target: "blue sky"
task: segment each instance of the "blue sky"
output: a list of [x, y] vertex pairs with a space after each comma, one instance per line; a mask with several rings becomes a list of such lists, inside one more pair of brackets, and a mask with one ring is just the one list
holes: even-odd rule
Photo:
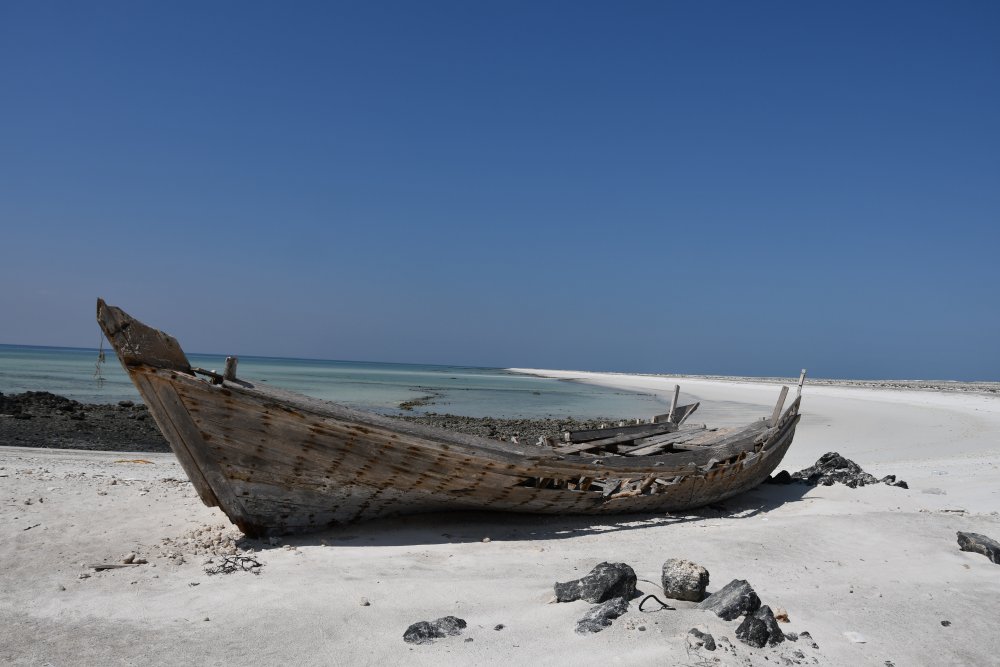
[[0, 7], [0, 343], [95, 346], [99, 337], [92, 310], [98, 295], [175, 334], [190, 351], [364, 360], [672, 372], [793, 375], [804, 365], [816, 376], [1000, 379], [1000, 4], [989, 2], [681, 2], [5, 3]]

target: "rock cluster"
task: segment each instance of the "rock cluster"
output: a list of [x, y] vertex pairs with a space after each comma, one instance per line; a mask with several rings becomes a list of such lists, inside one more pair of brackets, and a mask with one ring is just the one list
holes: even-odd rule
[[459, 635], [467, 625], [465, 620], [450, 615], [431, 621], [420, 621], [409, 626], [404, 633], [403, 638], [405, 642], [415, 644], [425, 644], [444, 637]]
[[533, 445], [541, 438], [549, 437], [559, 441], [563, 432], [594, 429], [600, 428], [602, 424], [616, 424], [622, 421], [634, 421], [617, 418], [605, 418], [584, 420], [572, 419], [510, 419], [486, 417], [468, 417], [455, 415], [428, 413], [429, 414], [399, 416], [402, 420], [431, 425], [450, 430], [508, 442], [515, 437], [519, 443]]
[[19, 394], [0, 394], [0, 414], [10, 418], [0, 419], [0, 445], [52, 448], [69, 448], [95, 450], [170, 452], [169, 448], [144, 405], [125, 400], [116, 405], [106, 404], [86, 404], [47, 392], [30, 391]]
[[767, 480], [773, 484], [789, 484], [795, 482], [801, 482], [814, 486], [818, 485], [829, 486], [835, 483], [842, 483], [852, 488], [881, 483], [902, 488], [909, 488], [905, 481], [897, 481], [896, 475], [888, 475], [881, 480], [866, 472], [855, 462], [842, 456], [835, 452], [828, 452], [818, 459], [815, 464], [799, 471], [790, 474], [786, 471], [782, 471]]
[[1000, 542], [981, 534], [959, 531], [957, 537], [960, 550], [979, 553], [987, 557], [991, 562], [1000, 564]]
[[631, 599], [635, 594], [637, 578], [633, 569], [625, 563], [612, 563], [602, 562], [596, 566], [585, 576], [579, 579], [563, 583], [555, 583], [554, 588], [557, 602], [569, 602], [581, 599], [593, 603], [601, 603], [613, 598]]

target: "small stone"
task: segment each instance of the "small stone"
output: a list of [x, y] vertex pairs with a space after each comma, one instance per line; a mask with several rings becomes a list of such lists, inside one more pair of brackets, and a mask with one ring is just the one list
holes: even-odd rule
[[502, 624], [497, 624], [494, 628], [495, 631], [499, 631], [504, 629], [506, 625]]
[[371, 604], [370, 600], [366, 597], [361, 597], [359, 602], [361, 606], [371, 606]]
[[624, 597], [615, 597], [599, 605], [593, 607], [577, 623], [576, 631], [579, 635], [599, 632], [612, 624], [613, 620], [619, 617], [628, 611], [629, 603]]
[[979, 553], [987, 557], [991, 562], [1000, 564], [1000, 543], [989, 537], [975, 533], [959, 531], [957, 534], [960, 550]]
[[781, 631], [770, 608], [766, 605], [747, 615], [736, 631], [736, 637], [748, 645], [760, 648], [766, 645], [773, 645], [785, 641], [785, 637]]
[[458, 635], [467, 625], [465, 620], [452, 616], [446, 616], [432, 622], [422, 621], [410, 625], [404, 633], [403, 638], [405, 642], [415, 644], [429, 643], [437, 639], [452, 635]]
[[733, 620], [743, 614], [749, 614], [760, 608], [760, 599], [746, 580], [733, 580], [723, 588], [709, 596], [697, 605], [697, 609], [705, 609], [711, 611], [724, 620]]
[[79, 579], [84, 579], [89, 578], [92, 576], [88, 573], [80, 573], [78, 576]]
[[619, 597], [630, 599], [634, 596], [637, 579], [635, 572], [631, 567], [623, 563], [613, 563], [602, 562], [596, 566], [583, 578], [563, 583], [555, 583], [554, 588], [556, 597], [558, 602], [567, 602], [581, 599], [595, 604]]
[[208, 617], [204, 617], [203, 621], [206, 622], [210, 621], [210, 618]]
[[474, 641], [474, 638], [468, 637], [470, 638], [465, 638], [464, 641], [465, 643], [469, 643]]
[[638, 631], [642, 632], [646, 631], [647, 627], [643, 625], [639, 625], [637, 629]]
[[799, 636], [798, 634], [793, 632], [788, 632], [790, 633], [784, 633], [786, 640], [791, 641], [793, 642], [798, 641]]
[[66, 590], [65, 586], [60, 584], [57, 588], [58, 591], [66, 591]]
[[790, 620], [788, 616], [788, 612], [784, 608], [780, 607], [776, 607], [774, 611], [774, 616], [777, 621], [781, 623], [790, 623]]
[[947, 627], [951, 626], [951, 622], [947, 620], [943, 620], [942, 619], [941, 624], [943, 627]]
[[130, 564], [134, 562], [137, 556], [134, 552], [131, 552], [125, 556], [122, 560], [122, 564]]
[[134, 558], [133, 563], [141, 565], [142, 564], [147, 564], [148, 562], [147, 558], [143, 558], [139, 557], [141, 558]]
[[491, 542], [491, 539], [488, 537], [484, 537], [482, 540], [483, 543], [487, 543]]
[[709, 651], [714, 651], [717, 647], [716, 643], [712, 635], [697, 628], [693, 628], [688, 631], [687, 638], [688, 645], [694, 648], [699, 648], [703, 647]]
[[704, 597], [705, 591], [709, 582], [709, 573], [707, 569], [691, 561], [680, 559], [668, 559], [663, 563], [661, 579], [664, 595], [668, 598], [687, 601], [700, 602]]
[[808, 631], [804, 631], [798, 634], [799, 639], [810, 643], [812, 649], [818, 649], [819, 647], [817, 643], [813, 639], [811, 635]]

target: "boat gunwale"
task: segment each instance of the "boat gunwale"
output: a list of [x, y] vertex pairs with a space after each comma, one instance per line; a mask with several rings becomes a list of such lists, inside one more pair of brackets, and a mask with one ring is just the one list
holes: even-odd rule
[[134, 364], [129, 367], [132, 371], [157, 375], [171, 383], [194, 384], [200, 389], [219, 392], [220, 399], [237, 394], [270, 405], [274, 408], [306, 413], [318, 418], [337, 420], [418, 438], [431, 443], [468, 449], [452, 453], [501, 458], [504, 463], [593, 471], [597, 469], [626, 473], [670, 472], [671, 468], [694, 471], [697, 467], [753, 449], [756, 439], [774, 429], [763, 443], [765, 449], [790, 427], [790, 416], [797, 418], [798, 397], [784, 412], [776, 427], [766, 427], [766, 418], [749, 422], [726, 436], [731, 438], [753, 427], [760, 427], [740, 439], [720, 445], [708, 445], [696, 450], [676, 451], [648, 456], [626, 456], [609, 453], [592, 458], [558, 454], [544, 447], [527, 443], [516, 444], [449, 430], [435, 426], [404, 421], [374, 412], [355, 409], [336, 403], [244, 380], [230, 381], [214, 384], [189, 373]]

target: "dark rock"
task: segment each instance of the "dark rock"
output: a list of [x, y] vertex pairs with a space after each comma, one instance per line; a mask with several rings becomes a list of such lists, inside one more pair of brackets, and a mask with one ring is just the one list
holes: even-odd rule
[[829, 452], [820, 457], [814, 465], [789, 475], [794, 480], [799, 480], [811, 485], [820, 485], [829, 486], [839, 482], [853, 488], [882, 482], [886, 484], [903, 488], [909, 488], [904, 481], [897, 482], [895, 475], [890, 475], [880, 480], [865, 471], [856, 463], [835, 452]]
[[625, 597], [615, 597], [599, 605], [593, 607], [577, 622], [576, 633], [582, 634], [596, 633], [611, 625], [613, 620], [628, 612], [629, 604]]
[[688, 644], [695, 648], [702, 647], [709, 651], [713, 651], [716, 650], [717, 646], [713, 636], [696, 628], [691, 628], [688, 633]]
[[958, 543], [961, 550], [966, 551], [979, 553], [985, 556], [994, 563], [1000, 564], [1000, 543], [993, 539], [980, 534], [960, 531], [957, 534]]
[[723, 588], [714, 593], [698, 604], [697, 608], [711, 611], [724, 620], [733, 620], [743, 614], [748, 614], [757, 610], [761, 603], [759, 598], [747, 581], [743, 580], [733, 580]]
[[452, 616], [446, 616], [432, 622], [422, 621], [410, 625], [404, 633], [403, 638], [407, 643], [420, 644], [429, 643], [437, 639], [460, 634], [467, 625], [465, 620]]
[[599, 603], [619, 596], [630, 600], [635, 594], [637, 577], [633, 569], [625, 563], [612, 563], [602, 562], [593, 568], [589, 574], [580, 579], [554, 585], [555, 594], [558, 602], [567, 602], [581, 599], [593, 603]]
[[765, 483], [783, 485], [791, 484], [793, 481], [791, 474], [787, 470], [783, 470], [772, 476], [767, 479]]
[[499, 631], [503, 629], [504, 629], [505, 625], [503, 624], [497, 624], [494, 628], [495, 631]]
[[798, 634], [798, 638], [810, 644], [811, 648], [815, 649], [819, 648], [818, 644], [814, 641], [811, 635], [808, 631], [804, 631]]
[[134, 402], [130, 400], [123, 400], [118, 402], [118, 406], [121, 407], [127, 408], [132, 407], [134, 406]]
[[768, 645], [774, 645], [786, 640], [769, 606], [765, 605], [748, 615], [736, 630], [736, 637], [747, 644], [759, 648]]
[[908, 489], [908, 485], [904, 480], [897, 481], [896, 476], [894, 475], [888, 475], [880, 480], [880, 483], [901, 488]]
[[943, 620], [940, 622], [943, 627], [947, 627], [951, 626], [951, 622], [947, 620]]
[[706, 588], [709, 582], [709, 573], [706, 568], [687, 560], [679, 559], [669, 559], [663, 563], [661, 579], [664, 593], [667, 598], [689, 601], [699, 602], [704, 598]]
[[784, 634], [786, 640], [791, 641], [793, 642], [798, 641], [799, 636], [798, 634], [793, 632], [789, 632]]

